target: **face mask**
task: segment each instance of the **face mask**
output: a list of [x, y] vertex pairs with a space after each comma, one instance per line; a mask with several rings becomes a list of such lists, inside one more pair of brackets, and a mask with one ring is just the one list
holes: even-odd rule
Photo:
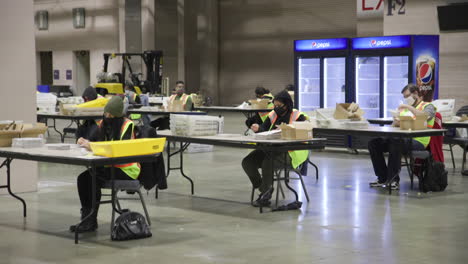
[[415, 103], [415, 99], [410, 95], [409, 97], [405, 98], [405, 103], [410, 106], [411, 106]]
[[287, 109], [286, 111], [283, 107], [275, 107], [274, 110], [277, 115], [282, 116], [285, 112], [286, 114]]

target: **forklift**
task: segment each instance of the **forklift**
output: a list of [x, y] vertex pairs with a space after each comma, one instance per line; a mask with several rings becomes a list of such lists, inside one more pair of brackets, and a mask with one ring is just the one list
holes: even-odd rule
[[[161, 92], [162, 72], [162, 59], [163, 55], [162, 51], [145, 51], [142, 53], [104, 53], [104, 61], [103, 72], [97, 74], [98, 82], [95, 86], [97, 93], [103, 96], [107, 94], [123, 94], [126, 81], [126, 74], [128, 68], [128, 76], [137, 94], [140, 95], [143, 90], [152, 94], [157, 94]], [[133, 57], [141, 57], [146, 67], [146, 76], [147, 80], [140, 80], [142, 73], [134, 73], [129, 60]], [[121, 73], [108, 73], [108, 65], [109, 61], [117, 57], [122, 57], [122, 68]]]

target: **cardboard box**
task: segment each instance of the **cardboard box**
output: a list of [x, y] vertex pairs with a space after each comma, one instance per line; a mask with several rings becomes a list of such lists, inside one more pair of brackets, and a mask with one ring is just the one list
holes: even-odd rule
[[400, 116], [400, 129], [403, 130], [422, 130], [427, 129], [427, 120], [428, 116], [425, 112], [424, 114], [412, 116]]
[[16, 124], [12, 123], [10, 124], [1, 124], [0, 127], [0, 147], [10, 147], [12, 143], [13, 138], [17, 138], [21, 136], [20, 135], [22, 128], [22, 124]]
[[252, 109], [268, 109], [268, 104], [269, 104], [271, 100], [267, 99], [258, 99], [254, 100], [249, 100], [249, 102], [251, 106]]
[[336, 104], [334, 115], [333, 115], [335, 119], [362, 119], [362, 118], [365, 113], [362, 109], [360, 109], [358, 104], [354, 103], [339, 103], [341, 104]]
[[302, 140], [311, 139], [313, 138], [312, 130], [313, 126], [312, 123], [308, 122], [294, 122], [291, 124], [284, 124], [284, 123], [280, 125], [281, 133], [281, 139], [298, 139]]
[[24, 124], [22, 129], [21, 132], [20, 137], [24, 138], [29, 137], [38, 137], [39, 135], [43, 135], [47, 130], [47, 126], [43, 123], [37, 123], [36, 125], [28, 124]]

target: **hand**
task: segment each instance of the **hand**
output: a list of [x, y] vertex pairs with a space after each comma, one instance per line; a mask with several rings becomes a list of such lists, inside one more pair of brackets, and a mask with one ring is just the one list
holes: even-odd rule
[[258, 132], [259, 128], [259, 125], [255, 123], [256, 124], [252, 124], [250, 128], [252, 131], [257, 132]]
[[405, 109], [409, 109], [410, 106], [411, 108], [411, 106], [404, 104], [400, 104], [398, 108], [399, 111], [401, 111]]
[[87, 150], [91, 150], [90, 146], [89, 141], [81, 137], [81, 138], [78, 139], [77, 144], [78, 144], [82, 147], [86, 148]]

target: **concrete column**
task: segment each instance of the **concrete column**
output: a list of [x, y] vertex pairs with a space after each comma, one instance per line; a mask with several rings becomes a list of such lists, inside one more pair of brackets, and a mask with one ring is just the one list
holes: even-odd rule
[[[34, 123], [36, 119], [36, 61], [34, 31], [34, 23], [33, 0], [18, 1], [14, 0], [4, 0], [0, 2], [0, 32], [8, 32], [8, 37], [4, 37], [0, 38], [0, 56], [2, 59], [2, 68], [0, 71], [0, 78], [2, 81], [2, 87], [0, 90], [0, 120], [22, 120], [29, 123]], [[37, 190], [38, 171], [36, 162], [30, 162], [15, 160], [12, 164], [11, 172], [12, 174], [12, 188], [14, 192], [28, 192]], [[5, 184], [5, 169], [1, 168], [0, 179], [1, 184]]]

